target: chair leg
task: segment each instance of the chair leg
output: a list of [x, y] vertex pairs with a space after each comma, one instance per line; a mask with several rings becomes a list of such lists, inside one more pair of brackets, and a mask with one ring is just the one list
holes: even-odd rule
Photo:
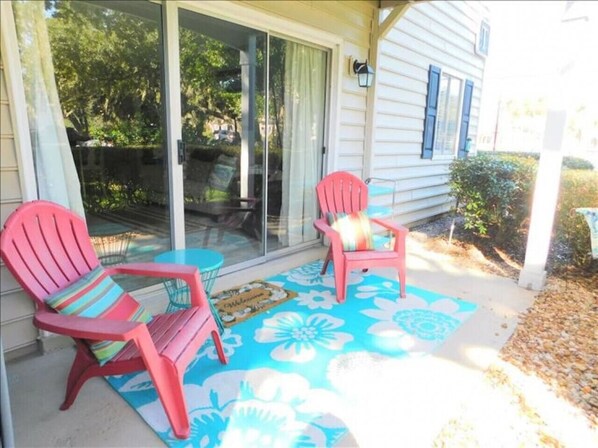
[[60, 410], [67, 410], [74, 402], [83, 384], [90, 378], [94, 376], [92, 368], [97, 365], [97, 361], [89, 358], [81, 349], [77, 349], [77, 352], [68, 376], [65, 399], [60, 408]]
[[322, 269], [320, 273], [320, 275], [324, 275], [326, 272], [328, 265], [331, 260], [332, 256], [332, 247], [329, 247], [327, 254], [324, 261]]
[[346, 267], [344, 262], [339, 262], [336, 259], [333, 263], [334, 272], [335, 284], [337, 299], [337, 303], [344, 303], [346, 295], [346, 280], [345, 271]]
[[398, 270], [399, 281], [400, 285], [400, 297], [402, 298], [406, 298], [406, 268], [404, 264], [405, 263], [400, 263]]
[[205, 232], [204, 236], [203, 247], [208, 247], [209, 243], [210, 236], [211, 232], [211, 227], [207, 226]]
[[214, 330], [211, 333], [213, 341], [217, 351], [218, 357], [221, 363], [223, 364], [227, 364], [228, 360], [225, 355], [222, 344], [220, 335], [218, 331]]
[[190, 425], [184, 393], [182, 376], [178, 373], [177, 368], [164, 358], [162, 358], [150, 368], [148, 366], [148, 372], [156, 389], [175, 436], [180, 439], [187, 439], [190, 434]]

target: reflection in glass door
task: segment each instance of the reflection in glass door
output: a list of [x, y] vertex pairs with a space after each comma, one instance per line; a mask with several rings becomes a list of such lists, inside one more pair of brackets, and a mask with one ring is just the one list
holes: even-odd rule
[[231, 265], [263, 256], [262, 231], [262, 181], [264, 150], [264, 137], [259, 131], [259, 123], [264, 122], [264, 60], [266, 37], [264, 33], [228, 22], [180, 9], [179, 14], [179, 32], [182, 126], [182, 134], [186, 152], [184, 167], [184, 188], [186, 247], [200, 247], [216, 249], [224, 255], [225, 265]]
[[[61, 0], [43, 1], [13, 1], [13, 7], [29, 108], [35, 111], [41, 95], [49, 96], [60, 109], [80, 185], [87, 225], [100, 260], [106, 265], [125, 262], [151, 261], [157, 253], [171, 249], [168, 181], [163, 120], [162, 6], [147, 2], [74, 2]], [[33, 144], [37, 178], [42, 180], [52, 174], [45, 148], [43, 135]], [[128, 276], [126, 287], [132, 289], [148, 285], [151, 280]], [[44, 129], [32, 121], [39, 118], [39, 113], [30, 118], [31, 129]], [[44, 93], [39, 87], [44, 81], [47, 89]]]
[[[26, 93], [35, 92], [37, 80], [53, 78], [77, 173], [89, 229], [104, 264], [132, 261], [151, 261], [156, 255], [182, 243], [181, 216], [171, 216], [169, 205], [178, 211], [181, 195], [184, 203], [185, 247], [210, 247], [223, 253], [226, 267], [252, 260], [274, 251], [316, 241], [312, 224], [317, 212], [315, 188], [321, 172], [324, 135], [328, 54], [325, 50], [277, 37], [243, 26], [175, 7], [172, 2], [124, 1], [77, 1], [55, 0], [43, 2], [33, 1], [13, 1]], [[169, 173], [169, 154], [176, 153], [165, 128], [164, 102], [181, 96], [181, 141], [186, 147], [182, 169], [174, 162]], [[44, 149], [34, 141], [34, 154], [38, 180], [44, 176]], [[165, 50], [178, 46], [180, 65], [165, 67]], [[179, 33], [163, 29], [163, 19], [171, 19], [170, 13], [178, 15]], [[164, 84], [166, 77], [179, 69], [180, 83]], [[27, 99], [30, 110], [34, 110], [36, 99], [30, 95]], [[178, 117], [169, 116], [168, 123], [178, 128]], [[149, 285], [136, 279], [129, 289]], [[46, 45], [51, 49], [40, 57], [39, 52]]]

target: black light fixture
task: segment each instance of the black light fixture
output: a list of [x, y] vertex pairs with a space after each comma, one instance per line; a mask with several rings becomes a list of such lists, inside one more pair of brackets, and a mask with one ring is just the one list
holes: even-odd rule
[[373, 79], [375, 73], [372, 67], [369, 65], [367, 60], [364, 62], [359, 62], [355, 59], [353, 66], [354, 73], [358, 75], [358, 82], [359, 86], [367, 88], [371, 86]]

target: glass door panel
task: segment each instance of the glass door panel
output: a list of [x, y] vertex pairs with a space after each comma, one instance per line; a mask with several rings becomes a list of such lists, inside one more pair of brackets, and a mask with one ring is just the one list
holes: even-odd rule
[[179, 31], [182, 131], [186, 154], [184, 165], [184, 184], [186, 247], [212, 248], [223, 254], [227, 266], [256, 258], [264, 254], [262, 238], [264, 137], [260, 132], [260, 125], [265, 119], [264, 59], [266, 35], [255, 30], [179, 8]]
[[[35, 57], [42, 59], [48, 55], [34, 56], [33, 51], [48, 45], [51, 55], [44, 65], [44, 75], [50, 74], [54, 79], [64, 123], [80, 183], [87, 224], [100, 260], [106, 265], [124, 262], [152, 261], [157, 253], [171, 249], [168, 181], [163, 120], [163, 60], [160, 5], [145, 2], [76, 2], [56, 0], [44, 2], [34, 1], [13, 3], [24, 72], [31, 73]], [[124, 280], [127, 289], [135, 289], [157, 282], [133, 277]], [[37, 177], [44, 176], [43, 156], [34, 144]], [[45, 26], [33, 26], [41, 21]], [[36, 87], [33, 83], [26, 90]]]
[[324, 140], [328, 51], [276, 37], [269, 37], [269, 104], [268, 143], [268, 194], [267, 225], [268, 231], [267, 248], [268, 252], [313, 241], [318, 239], [313, 224], [318, 212], [315, 188], [321, 177]]

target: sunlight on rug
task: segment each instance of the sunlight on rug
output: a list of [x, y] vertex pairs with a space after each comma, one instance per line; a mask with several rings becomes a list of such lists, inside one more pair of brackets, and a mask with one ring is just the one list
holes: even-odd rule
[[368, 398], [370, 382], [377, 390], [392, 389], [391, 364], [405, 367], [408, 360], [423, 358], [437, 347], [475, 311], [476, 305], [407, 285], [407, 299], [399, 299], [399, 283], [372, 274], [355, 273], [350, 277], [346, 304], [336, 304], [333, 277], [330, 272], [320, 277], [321, 262], [315, 262], [266, 279], [270, 283], [298, 293], [296, 298], [225, 330], [222, 337], [229, 364], [223, 367], [219, 362], [211, 339], [203, 346], [185, 374], [185, 392], [191, 423], [191, 439], [184, 441], [175, 439], [147, 373], [106, 377], [109, 382], [169, 446], [180, 447], [246, 446], [313, 447], [334, 446], [351, 428], [355, 417], [350, 410], [356, 406], [379, 406]]

